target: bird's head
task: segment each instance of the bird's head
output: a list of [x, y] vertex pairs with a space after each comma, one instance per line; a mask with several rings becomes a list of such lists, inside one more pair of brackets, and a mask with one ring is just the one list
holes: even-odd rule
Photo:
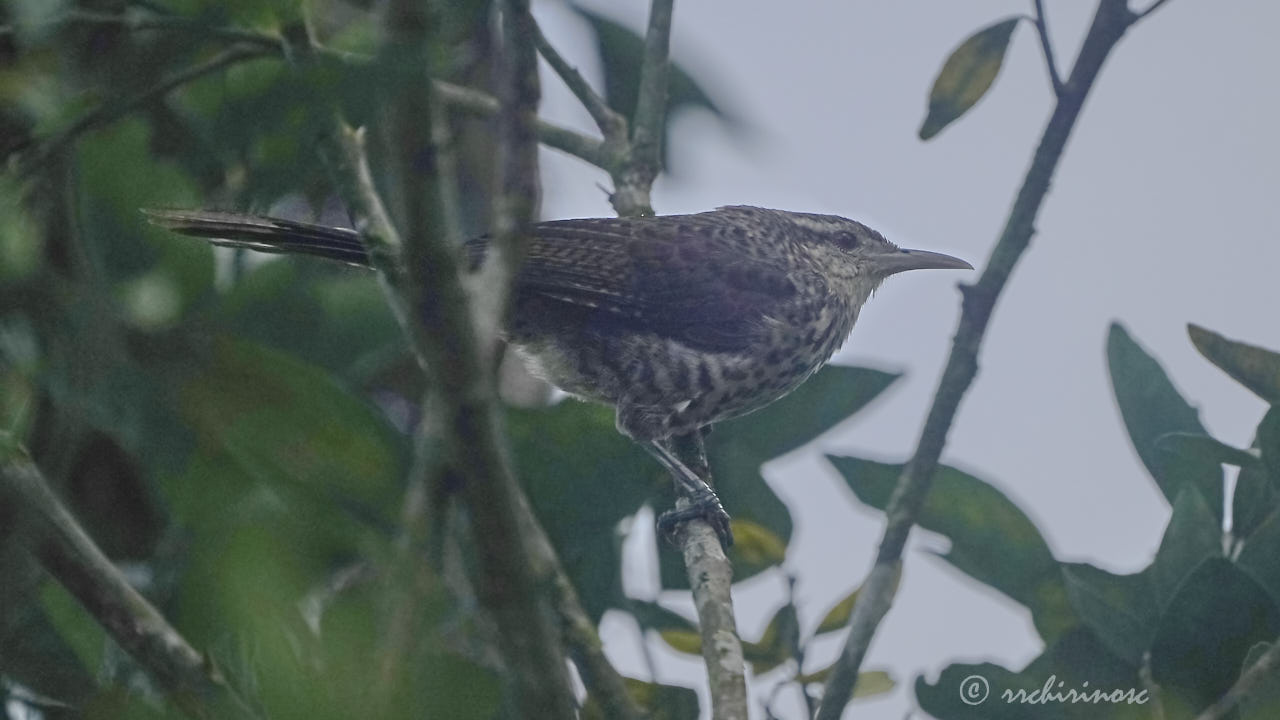
[[901, 248], [888, 240], [879, 232], [859, 222], [838, 216], [802, 213], [788, 213], [788, 220], [804, 231], [796, 234], [814, 259], [823, 264], [828, 273], [849, 274], [878, 285], [884, 278], [903, 271], [922, 269], [974, 269], [968, 262], [949, 255], [930, 251]]

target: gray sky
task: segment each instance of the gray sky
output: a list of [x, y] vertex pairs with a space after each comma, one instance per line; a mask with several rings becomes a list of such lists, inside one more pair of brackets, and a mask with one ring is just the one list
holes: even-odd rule
[[[1280, 146], [1273, 137], [1280, 124], [1280, 47], [1270, 38], [1280, 21], [1280, 3], [1174, 0], [1129, 32], [1107, 63], [1079, 121], [1039, 219], [1039, 231], [998, 306], [980, 358], [980, 375], [961, 407], [944, 459], [1001, 487], [1037, 523], [1058, 558], [1130, 573], [1148, 563], [1170, 512], [1130, 446], [1112, 398], [1103, 352], [1108, 323], [1117, 319], [1161, 362], [1214, 436], [1246, 447], [1264, 405], [1198, 355], [1185, 335], [1187, 321], [1266, 347], [1280, 348], [1276, 276], [1280, 263]], [[867, 222], [901, 245], [945, 251], [984, 265], [1053, 103], [1034, 29], [1020, 23], [996, 86], [970, 113], [926, 144], [916, 137], [933, 77], [950, 51], [971, 32], [1032, 6], [1027, 2], [677, 2], [673, 55], [752, 128], [733, 136], [706, 113], [688, 112], [677, 118], [671, 155], [674, 176], [659, 180], [654, 205], [664, 215], [739, 203], [840, 214]], [[837, 361], [907, 372], [891, 392], [810, 450], [771, 464], [767, 475], [798, 521], [787, 564], [800, 576], [802, 622], [808, 627], [870, 569], [883, 518], [855, 501], [818, 450], [899, 461], [913, 448], [958, 317], [957, 273], [923, 272], [892, 278], [870, 303]], [[890, 697], [856, 703], [860, 717], [901, 717], [915, 704], [910, 686], [918, 673], [931, 678], [949, 662], [990, 660], [1018, 669], [1042, 650], [1026, 612], [922, 551], [946, 548], [943, 539], [917, 531], [908, 549], [902, 589], [870, 652], [865, 667], [890, 669], [901, 685]], [[543, 155], [546, 218], [612, 214], [597, 185], [608, 178], [575, 160], [548, 150]], [[541, 2], [534, 9], [553, 42], [594, 81], [601, 77], [585, 25], [558, 2]], [[1059, 66], [1067, 73], [1095, 3], [1046, 0]], [[742, 634], [754, 640], [783, 596], [778, 575], [741, 584], [735, 597]], [[626, 673], [646, 677], [633, 625], [606, 618], [606, 647]], [[544, 116], [589, 131], [591, 121], [544, 66]], [[670, 654], [656, 641], [661, 681], [689, 686], [701, 663]], [[647, 2], [582, 2], [635, 29], [644, 27]], [[632, 551], [628, 587], [644, 597], [657, 585], [650, 558]], [[838, 644], [819, 645], [819, 659], [834, 657]]]

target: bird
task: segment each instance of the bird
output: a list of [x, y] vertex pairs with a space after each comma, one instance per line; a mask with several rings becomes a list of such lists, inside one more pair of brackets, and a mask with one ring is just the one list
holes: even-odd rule
[[[827, 362], [848, 337], [864, 304], [888, 276], [916, 269], [974, 269], [967, 261], [942, 253], [901, 248], [867, 225], [841, 216], [742, 206], [729, 206], [692, 214], [550, 220], [529, 226], [526, 259], [513, 280], [511, 311], [502, 336], [535, 374], [573, 396], [614, 407], [618, 431], [644, 447], [669, 473], [691, 503], [660, 515], [658, 526], [669, 534], [692, 517], [707, 519], [726, 547], [733, 544], [728, 515], [708, 482], [708, 470], [695, 471], [676, 451], [676, 442], [691, 438], [702, 455], [702, 436], [713, 424], [757, 411], [791, 392]], [[151, 223], [216, 244], [273, 253], [299, 253], [369, 268], [370, 257], [356, 230], [257, 215], [205, 210], [146, 209]], [[470, 272], [480, 269], [492, 240], [483, 235], [463, 242], [458, 262]]]

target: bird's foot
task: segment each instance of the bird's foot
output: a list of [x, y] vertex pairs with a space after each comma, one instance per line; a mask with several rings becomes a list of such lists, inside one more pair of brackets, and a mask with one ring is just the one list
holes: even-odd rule
[[713, 490], [705, 485], [689, 499], [689, 504], [684, 507], [669, 510], [660, 514], [657, 520], [657, 527], [659, 534], [673, 544], [677, 544], [679, 527], [688, 520], [701, 519], [706, 521], [716, 533], [723, 548], [727, 550], [734, 543], [730, 522], [731, 518], [722, 505], [720, 500]]

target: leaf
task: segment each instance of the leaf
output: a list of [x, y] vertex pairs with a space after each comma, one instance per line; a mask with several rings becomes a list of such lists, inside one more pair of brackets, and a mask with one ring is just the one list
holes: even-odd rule
[[1173, 432], [1158, 437], [1155, 442], [1156, 448], [1185, 459], [1197, 458], [1244, 468], [1258, 465], [1260, 461], [1260, 454], [1228, 445], [1210, 436], [1196, 433], [1180, 432]]
[[[572, 8], [590, 24], [595, 33], [598, 53], [603, 67], [605, 84], [604, 96], [608, 105], [630, 121], [634, 117], [639, 89], [644, 40], [630, 29], [573, 3]], [[684, 107], [695, 107], [704, 109], [732, 127], [738, 123], [737, 118], [723, 110], [694, 78], [677, 62], [672, 62], [668, 71], [667, 118]], [[669, 145], [665, 138], [662, 145], [664, 156], [663, 166], [667, 166], [665, 154]], [[669, 130], [671, 126], [669, 122], [663, 125]]]
[[1280, 509], [1275, 509], [1267, 516], [1245, 540], [1236, 560], [1237, 566], [1249, 575], [1269, 592], [1274, 601], [1280, 606]]
[[1188, 324], [1188, 333], [1196, 349], [1214, 364], [1251, 391], [1271, 404], [1280, 404], [1280, 353], [1245, 343], [1228, 339], [1214, 332], [1193, 324]]
[[[947, 720], [1151, 720], [1151, 697], [1144, 693], [1136, 669], [1118, 660], [1103, 646], [1093, 632], [1078, 625], [1049, 645], [1041, 655], [1017, 672], [990, 663], [950, 665], [941, 671], [937, 683], [929, 684], [922, 675], [916, 679], [915, 691], [920, 706], [929, 716]], [[1042, 698], [1046, 685], [1053, 691], [1073, 690], [1088, 692], [1133, 691], [1134, 703], [1103, 704], [1086, 702], [1054, 703]], [[983, 702], [970, 704], [982, 696], [968, 694], [975, 690], [986, 692]]]
[[[947, 536], [951, 542], [950, 551], [941, 556], [964, 573], [989, 585], [1029, 608], [1042, 636], [1048, 641], [1075, 622], [1066, 604], [1057, 562], [1034, 524], [1001, 492], [982, 480], [947, 466], [940, 466], [917, 522], [921, 527]], [[903, 466], [849, 457], [827, 456], [860, 501], [884, 511], [896, 485]]]
[[[706, 437], [707, 453], [716, 488], [733, 519], [748, 521], [769, 531], [785, 545], [791, 537], [792, 527], [790, 513], [761, 475], [760, 469], [765, 462], [801, 447], [862, 409], [897, 379], [898, 375], [868, 368], [828, 365], [790, 394], [756, 413], [719, 424]], [[688, 589], [688, 577], [677, 553], [659, 552], [662, 587], [673, 589]], [[734, 567], [734, 582], [741, 581], [777, 564], [767, 558], [760, 563], [731, 547], [729, 557]]]
[[[848, 625], [858, 597], [862, 588], [859, 586], [834, 605], [824, 616], [815, 631], [815, 635], [842, 630]], [[896, 568], [893, 583], [893, 591], [896, 592], [902, 576], [902, 567], [900, 563]]]
[[697, 655], [701, 653], [702, 645], [702, 640], [699, 632], [691, 630], [667, 629], [659, 632], [660, 637], [671, 647], [675, 650], [683, 653]]
[[751, 665], [753, 673], [760, 675], [766, 673], [794, 657], [799, 643], [799, 625], [795, 606], [788, 601], [776, 611], [757, 642], [742, 641], [744, 657]]
[[1238, 538], [1248, 538], [1280, 504], [1280, 409], [1274, 405], [1264, 416], [1257, 429], [1252, 449], [1262, 461], [1242, 468], [1238, 475], [1233, 498], [1233, 511], [1232, 534]]
[[1184, 484], [1191, 484], [1200, 491], [1217, 518], [1222, 519], [1223, 473], [1218, 461], [1208, 458], [1174, 458], [1156, 447], [1156, 440], [1167, 433], [1181, 432], [1207, 435], [1196, 410], [1180, 395], [1156, 360], [1139, 346], [1118, 323], [1112, 323], [1108, 337], [1107, 355], [1114, 395], [1135, 450], [1169, 502], [1173, 502]]
[[731, 524], [734, 540], [733, 551], [745, 562], [758, 566], [769, 566], [781, 564], [785, 560], [786, 544], [775, 534], [766, 528], [750, 521], [741, 519], [732, 519]]
[[[859, 673], [852, 698], [860, 698], [871, 697], [889, 692], [896, 688], [896, 683], [887, 671], [866, 671]], [[834, 667], [834, 663], [816, 671], [799, 675], [796, 680], [804, 684], [825, 683]]]
[[1223, 556], [1223, 548], [1221, 527], [1201, 495], [1194, 487], [1184, 487], [1174, 504], [1173, 512], [1150, 569], [1150, 581], [1160, 607], [1164, 608], [1175, 595], [1182, 582], [1207, 558]]
[[641, 628], [647, 630], [664, 630], [673, 629], [697, 632], [697, 624], [680, 614], [654, 602], [638, 600], [629, 598], [623, 608], [634, 615]]
[[990, 88], [1002, 65], [1012, 33], [1020, 18], [1011, 17], [987, 27], [973, 34], [951, 53], [934, 82], [929, 98], [929, 106], [927, 116], [919, 131], [919, 138], [927, 141], [975, 105]]
[[1280, 611], [1267, 592], [1247, 574], [1224, 558], [1206, 560], [1183, 584], [1164, 613], [1151, 646], [1151, 669], [1154, 680], [1168, 697], [1196, 711], [1218, 699], [1232, 685], [1248, 652], [1257, 642], [1274, 639], [1280, 632]]
[[349, 504], [353, 510], [375, 518], [390, 518], [400, 499], [401, 480], [408, 451], [403, 440], [373, 408], [338, 385], [328, 373], [294, 357], [248, 342], [224, 337], [215, 341], [209, 361], [181, 387], [179, 401], [182, 415], [196, 432], [201, 446], [225, 450], [240, 463], [248, 476], [293, 486], [313, 496]]
[[1143, 574], [1116, 575], [1087, 564], [1063, 563], [1062, 572], [1071, 604], [1085, 626], [1089, 627], [1114, 655], [1135, 668], [1141, 664], [1143, 655], [1149, 646], [1155, 629], [1154, 619], [1144, 610], [1151, 592], [1149, 579]]
[[580, 593], [589, 615], [597, 622], [607, 608], [621, 600], [618, 522], [631, 515], [670, 482], [662, 475], [659, 466], [632, 442], [615, 431], [613, 412], [602, 406], [567, 400], [552, 407], [533, 410], [508, 410], [508, 433], [519, 468], [519, 474], [534, 510]]
[[[622, 677], [628, 692], [635, 701], [646, 711], [645, 716], [651, 720], [697, 720], [700, 710], [697, 692], [690, 688], [646, 682], [627, 677]], [[581, 712], [581, 720], [610, 720], [593, 696], [588, 696]]]

